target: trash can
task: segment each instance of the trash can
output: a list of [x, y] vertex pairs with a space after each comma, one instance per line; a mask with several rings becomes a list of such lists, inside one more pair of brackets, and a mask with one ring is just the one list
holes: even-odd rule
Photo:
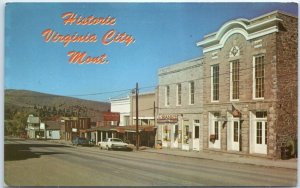
[[291, 155], [289, 147], [283, 146], [285, 147], [281, 147], [281, 158], [282, 160], [286, 160], [291, 158]]

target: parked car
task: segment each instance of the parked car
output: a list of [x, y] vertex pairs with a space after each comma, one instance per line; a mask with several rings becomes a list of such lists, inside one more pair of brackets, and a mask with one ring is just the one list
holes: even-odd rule
[[89, 140], [90, 147], [91, 146], [95, 146], [96, 145], [96, 141], [92, 140]]
[[20, 138], [25, 139], [27, 138], [27, 133], [26, 132], [22, 132], [21, 134], [20, 132]]
[[89, 141], [85, 138], [81, 137], [75, 137], [74, 139], [73, 137], [72, 144], [77, 146], [79, 145], [84, 146], [90, 146], [90, 145]]
[[106, 150], [114, 149], [127, 150], [131, 150], [131, 148], [129, 148], [127, 143], [124, 143], [121, 139], [117, 138], [108, 138], [102, 141], [103, 142], [98, 142], [98, 145], [100, 149], [108, 149]]

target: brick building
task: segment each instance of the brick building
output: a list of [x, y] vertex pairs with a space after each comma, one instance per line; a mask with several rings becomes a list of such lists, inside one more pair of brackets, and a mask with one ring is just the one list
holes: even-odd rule
[[72, 140], [73, 137], [78, 136], [83, 137], [87, 137], [87, 130], [91, 128], [91, 119], [87, 117], [63, 117], [62, 120], [63, 124], [61, 126], [61, 139], [68, 140]]
[[297, 76], [298, 66], [298, 18], [278, 11], [272, 12], [250, 20], [244, 19], [240, 19], [232, 20], [226, 23], [216, 32], [205, 36], [197, 45], [203, 49], [203, 58], [204, 62], [203, 69], [203, 111], [203, 145], [204, 149], [229, 152], [237, 152], [241, 154], [261, 155], [272, 158], [280, 158], [280, 148], [288, 143], [288, 140], [297, 140], [297, 84], [298, 80]]
[[203, 146], [203, 124], [202, 120], [203, 86], [202, 72], [203, 60], [202, 58], [196, 58], [176, 64], [161, 68], [158, 72], [159, 82], [157, 91], [158, 95], [158, 110], [157, 123], [158, 131], [157, 139], [162, 141], [162, 147], [177, 148], [184, 150], [202, 150]]

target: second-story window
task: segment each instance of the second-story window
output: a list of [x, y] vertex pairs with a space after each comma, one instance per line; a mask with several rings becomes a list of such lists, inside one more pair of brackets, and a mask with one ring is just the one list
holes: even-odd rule
[[194, 81], [191, 81], [190, 84], [190, 104], [194, 104], [194, 97], [195, 93], [193, 92], [195, 92]]
[[254, 98], [264, 98], [264, 79], [265, 75], [264, 64], [264, 57], [265, 56], [262, 55], [254, 57], [254, 91]]
[[211, 76], [212, 81], [211, 79], [212, 87], [211, 85], [212, 89], [212, 101], [218, 101], [219, 99], [219, 65], [214, 65], [211, 67], [211, 71], [212, 77]]
[[181, 105], [181, 92], [182, 88], [181, 90], [181, 84], [177, 84], [177, 105]]
[[166, 101], [165, 99], [165, 105], [168, 106], [170, 105], [170, 86], [166, 86], [165, 91], [165, 97]]
[[236, 60], [231, 62], [231, 99], [234, 100], [238, 100], [239, 98], [239, 60]]

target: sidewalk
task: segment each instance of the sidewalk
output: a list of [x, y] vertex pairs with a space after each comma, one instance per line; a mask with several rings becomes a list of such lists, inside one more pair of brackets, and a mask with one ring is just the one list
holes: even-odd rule
[[220, 152], [221, 153], [215, 153], [204, 151], [196, 152], [198, 151], [185, 151], [177, 149], [161, 149], [145, 148], [141, 148], [140, 152], [159, 153], [157, 154], [169, 155], [186, 157], [202, 159], [216, 160], [217, 161], [228, 162], [244, 164], [248, 164], [261, 166], [270, 167], [275, 167], [293, 169], [297, 169], [297, 159], [293, 158], [288, 160], [284, 160], [278, 159], [276, 160], [264, 158], [263, 157], [247, 156], [240, 155]]

